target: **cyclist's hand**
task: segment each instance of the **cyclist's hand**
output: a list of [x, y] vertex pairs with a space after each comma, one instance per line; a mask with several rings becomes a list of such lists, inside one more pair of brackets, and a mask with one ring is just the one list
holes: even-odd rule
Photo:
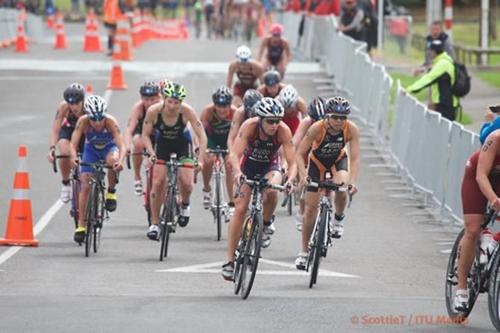
[[287, 180], [284, 185], [286, 189], [286, 191], [289, 195], [290, 194], [294, 192], [295, 188], [292, 181], [291, 180]]
[[55, 148], [51, 148], [49, 151], [48, 157], [48, 161], [51, 163], [53, 163], [53, 162], [55, 158]]
[[113, 165], [113, 170], [116, 172], [122, 171], [123, 170], [123, 166], [122, 163], [118, 161], [119, 162], [115, 162]]
[[244, 177], [244, 176], [241, 171], [238, 171], [234, 173], [234, 182], [237, 186], [241, 186], [242, 180], [246, 179]]
[[149, 160], [151, 164], [151, 165], [155, 164], [157, 160], [157, 156], [155, 154], [151, 154], [149, 158]]
[[500, 211], [500, 199], [498, 196], [491, 204], [492, 208], [496, 211]]
[[310, 180], [308, 176], [301, 176], [300, 178], [299, 185], [302, 189], [303, 188], [309, 184]]
[[77, 157], [73, 157], [73, 155], [70, 159], [71, 168], [75, 168], [77, 167], [79, 163], [77, 162], [79, 162]]
[[133, 149], [129, 148], [126, 150], [126, 155], [129, 156], [131, 155], [131, 150]]
[[357, 193], [358, 191], [358, 189], [356, 185], [354, 184], [350, 184], [349, 187], [348, 193], [349, 195], [353, 195]]

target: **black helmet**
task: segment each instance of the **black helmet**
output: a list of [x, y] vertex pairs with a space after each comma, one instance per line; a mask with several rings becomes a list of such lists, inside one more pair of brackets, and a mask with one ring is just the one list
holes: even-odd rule
[[215, 105], [222, 106], [226, 106], [231, 104], [233, 96], [230, 90], [227, 86], [221, 86], [213, 93], [212, 97], [212, 100]]
[[258, 91], [254, 89], [248, 89], [245, 93], [243, 97], [243, 103], [245, 111], [249, 112], [250, 111], [254, 112], [254, 108], [257, 104], [263, 97], [263, 95]]
[[317, 121], [323, 119], [325, 115], [325, 104], [324, 99], [320, 97], [315, 97], [309, 104], [307, 110], [309, 116], [315, 121]]
[[327, 114], [333, 114], [345, 116], [349, 115], [350, 113], [351, 106], [348, 100], [342, 97], [338, 96], [337, 96], [328, 100], [326, 103], [325, 109]]
[[159, 93], [159, 86], [156, 82], [152, 81], [147, 81], [145, 82], [144, 82], [139, 91], [141, 96], [148, 97], [153, 97], [158, 95]]
[[63, 94], [64, 98], [66, 102], [71, 104], [80, 102], [84, 100], [85, 94], [85, 90], [82, 84], [76, 83], [71, 83], [65, 90]]
[[266, 72], [265, 72], [263, 77], [264, 83], [267, 86], [271, 86], [277, 84], [281, 81], [281, 76], [279, 72], [275, 70], [271, 70]]

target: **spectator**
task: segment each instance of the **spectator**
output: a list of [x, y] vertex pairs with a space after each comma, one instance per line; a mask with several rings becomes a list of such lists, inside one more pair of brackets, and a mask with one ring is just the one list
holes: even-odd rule
[[444, 44], [441, 40], [437, 39], [431, 42], [430, 47], [432, 62], [432, 66], [429, 72], [427, 73], [407, 88], [407, 92], [415, 93], [429, 86], [431, 87], [431, 104], [429, 108], [441, 113], [442, 116], [452, 121], [455, 120], [457, 111], [459, 107], [459, 99], [451, 93], [451, 88], [455, 81], [455, 69], [453, 60], [444, 50]]
[[340, 24], [337, 29], [342, 32], [346, 35], [351, 37], [356, 40], [361, 41], [365, 41], [364, 34], [364, 14], [362, 9], [358, 5], [357, 0], [345, 0], [344, 4], [341, 9]]
[[110, 56], [113, 54], [114, 41], [117, 27], [117, 21], [119, 17], [123, 15], [119, 1], [120, 0], [104, 0], [103, 8], [104, 18], [104, 25], [107, 29], [108, 35], [108, 50], [107, 55]]
[[360, 0], [359, 4], [364, 14], [363, 25], [364, 23], [364, 34], [365, 40], [367, 44], [367, 52], [369, 53], [372, 48], [376, 48], [377, 44], [378, 20], [376, 10], [374, 9], [374, 5], [371, 0]]
[[408, 16], [395, 16], [388, 21], [390, 35], [392, 36], [398, 45], [401, 54], [406, 54], [406, 49], [408, 38], [410, 35], [410, 25], [408, 21]]
[[432, 63], [432, 58], [430, 46], [434, 40], [440, 40], [444, 46], [444, 50], [454, 61], [455, 57], [453, 46], [449, 37], [443, 30], [441, 21], [433, 21], [430, 27], [430, 33], [426, 38], [425, 59], [424, 64], [418, 68], [414, 69], [414, 74], [418, 75], [426, 71], [431, 67]]

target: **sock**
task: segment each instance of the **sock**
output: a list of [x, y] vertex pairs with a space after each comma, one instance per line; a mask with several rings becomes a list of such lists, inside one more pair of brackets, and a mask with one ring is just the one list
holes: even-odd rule
[[111, 193], [116, 193], [116, 189], [114, 188], [108, 188], [108, 192]]
[[231, 207], [235, 207], [235, 206], [234, 202], [230, 201], [229, 203], [228, 201], [228, 206]]
[[334, 215], [335, 216], [335, 220], [340, 221], [342, 221], [344, 219], [345, 215], [346, 214], [341, 213], [343, 214], [339, 216], [339, 214], [338, 216], [336, 212]]
[[182, 202], [181, 204], [182, 208], [187, 208], [189, 205], [189, 201], [188, 203]]
[[62, 184], [66, 186], [70, 184], [70, 180], [62, 180]]

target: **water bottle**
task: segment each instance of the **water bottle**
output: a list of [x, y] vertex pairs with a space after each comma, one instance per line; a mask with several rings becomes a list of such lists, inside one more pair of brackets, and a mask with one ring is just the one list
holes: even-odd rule
[[491, 260], [491, 258], [495, 250], [498, 245], [500, 238], [500, 232], [497, 232], [492, 238], [488, 246], [487, 251], [488, 256], [488, 260]]
[[488, 254], [488, 249], [490, 245], [493, 241], [493, 236], [491, 232], [488, 228], [486, 228], [481, 231], [480, 238], [480, 257], [479, 259], [481, 264], [483, 265], [487, 263], [489, 259]]

